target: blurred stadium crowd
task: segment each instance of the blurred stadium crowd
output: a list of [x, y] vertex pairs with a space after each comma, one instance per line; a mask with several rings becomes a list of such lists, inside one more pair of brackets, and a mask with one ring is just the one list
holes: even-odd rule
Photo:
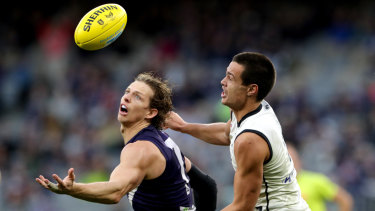
[[[0, 167], [2, 180], [0, 184], [0, 210], [130, 210], [127, 199], [116, 205], [99, 205], [49, 193], [34, 181], [39, 174], [48, 175], [56, 173], [64, 177], [69, 167], [75, 167], [77, 180], [84, 182], [106, 180], [119, 161], [119, 154], [123, 144], [117, 120], [119, 101], [123, 91], [138, 73], [145, 71], [153, 71], [169, 80], [174, 89], [174, 108], [188, 121], [199, 122], [228, 121], [228, 110], [220, 104], [221, 80], [233, 55], [242, 51], [259, 51], [270, 57], [276, 66], [278, 77], [276, 85], [267, 100], [273, 107], [279, 117], [285, 139], [297, 145], [306, 168], [326, 174], [352, 194], [355, 200], [355, 211], [374, 211], [375, 200], [375, 3], [370, 1], [358, 1], [354, 3], [302, 3], [298, 1], [281, 2], [277, 1], [198, 1], [184, 0], [179, 2], [171, 1], [151, 2], [143, 4], [128, 2], [120, 3], [128, 12], [128, 25], [118, 40], [105, 49], [93, 52], [83, 51], [74, 44], [73, 35], [75, 27], [82, 16], [91, 9], [107, 2], [95, 1], [68, 1], [59, 7], [43, 8], [32, 4], [9, 8], [8, 14], [1, 14], [0, 32]], [[183, 151], [195, 163], [217, 180], [219, 192], [217, 208], [222, 208], [232, 200], [233, 170], [231, 166], [228, 148], [209, 145], [182, 134], [167, 130]]]

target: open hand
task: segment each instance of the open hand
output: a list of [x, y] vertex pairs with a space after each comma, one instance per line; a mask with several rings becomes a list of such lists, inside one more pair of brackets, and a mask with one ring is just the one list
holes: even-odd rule
[[75, 181], [74, 169], [72, 168], [71, 167], [68, 171], [68, 175], [62, 180], [58, 175], [54, 174], [52, 176], [57, 182], [57, 184], [55, 183], [50, 182], [48, 179], [44, 178], [44, 176], [40, 175], [39, 178], [36, 178], [36, 181], [41, 185], [47, 189], [49, 189], [49, 190], [59, 194], [69, 194], [73, 189], [74, 179]]

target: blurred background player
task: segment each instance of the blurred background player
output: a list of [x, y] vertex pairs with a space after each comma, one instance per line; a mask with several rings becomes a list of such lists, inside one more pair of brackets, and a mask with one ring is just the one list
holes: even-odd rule
[[[81, 199], [93, 202], [108, 204], [118, 203], [126, 193], [134, 210], [196, 210], [193, 201], [193, 195], [185, 168], [188, 166], [192, 180], [206, 188], [205, 181], [213, 181], [188, 161], [181, 152], [179, 148], [168, 135], [160, 130], [168, 112], [172, 110], [171, 90], [166, 83], [150, 74], [139, 74], [134, 82], [129, 85], [121, 99], [118, 115], [118, 120], [121, 125], [121, 132], [125, 145], [121, 153], [120, 163], [112, 172], [108, 182], [76, 183], [74, 169], [70, 168], [67, 175], [63, 180], [56, 174], [51, 175], [57, 182], [56, 185], [41, 175], [35, 180], [42, 186], [58, 194], [66, 194]], [[213, 197], [210, 198], [209, 205], [216, 206], [216, 183], [213, 182], [214, 187]], [[211, 188], [203, 193], [209, 195]]]
[[295, 168], [297, 172], [297, 180], [301, 189], [302, 196], [308, 204], [312, 211], [326, 211], [326, 202], [334, 202], [338, 207], [340, 211], [351, 211], [353, 206], [353, 200], [351, 194], [328, 178], [328, 177], [323, 174], [315, 172], [304, 170], [302, 163], [296, 148], [292, 144], [288, 143], [287, 145], [289, 153], [293, 160]]

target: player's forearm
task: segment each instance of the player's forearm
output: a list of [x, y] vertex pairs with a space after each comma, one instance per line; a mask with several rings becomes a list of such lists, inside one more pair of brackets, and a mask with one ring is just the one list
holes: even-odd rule
[[338, 204], [339, 208], [340, 211], [351, 211], [353, 208], [353, 201], [352, 197], [348, 192], [341, 188], [340, 187], [334, 199], [334, 201]]
[[220, 211], [241, 211], [241, 210], [236, 208], [231, 204], [230, 204], [223, 209]]
[[352, 211], [352, 204], [350, 203], [345, 203], [343, 204], [339, 204], [339, 210], [342, 211]]
[[180, 128], [180, 132], [186, 133], [206, 142], [211, 144], [220, 145], [229, 145], [229, 139], [225, 132], [226, 127], [226, 123], [220, 123], [204, 124], [188, 123], [186, 124]]
[[220, 211], [237, 211], [252, 210], [254, 209], [256, 202], [258, 198], [258, 195], [254, 195], [248, 198], [241, 197], [241, 199], [237, 198], [237, 200], [235, 197], [234, 201], [222, 210]]
[[250, 197], [246, 198], [245, 197], [237, 198], [237, 200], [235, 196], [235, 200], [221, 211], [238, 211], [249, 210], [253, 210], [254, 208], [259, 195], [257, 194], [253, 194], [251, 195], [247, 195]]
[[115, 182], [97, 182], [93, 183], [89, 183], [87, 184], [79, 183], [74, 183], [72, 191], [68, 194], [76, 198], [92, 202], [94, 202], [106, 204], [111, 204], [118, 203], [121, 199], [123, 195], [122, 190], [120, 185]]
[[228, 205], [228, 210], [253, 210], [256, 205], [260, 192], [262, 184], [262, 176], [258, 174], [254, 171], [244, 171], [241, 160], [237, 160], [238, 167], [234, 177], [234, 198], [232, 204]]
[[220, 211], [240, 211], [247, 210], [251, 210], [253, 209], [249, 209], [242, 207], [244, 206], [238, 206], [237, 204], [231, 203], [233, 204], [230, 204]]

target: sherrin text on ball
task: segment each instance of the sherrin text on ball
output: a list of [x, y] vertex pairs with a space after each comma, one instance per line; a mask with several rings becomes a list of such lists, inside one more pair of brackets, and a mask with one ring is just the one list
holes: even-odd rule
[[105, 4], [97, 7], [88, 12], [80, 21], [76, 28], [74, 36], [75, 42], [80, 48], [87, 50], [96, 50], [101, 49], [107, 46], [113, 42], [121, 35], [124, 30], [127, 23], [127, 14], [124, 8], [117, 4], [109, 3], [111, 4]]

